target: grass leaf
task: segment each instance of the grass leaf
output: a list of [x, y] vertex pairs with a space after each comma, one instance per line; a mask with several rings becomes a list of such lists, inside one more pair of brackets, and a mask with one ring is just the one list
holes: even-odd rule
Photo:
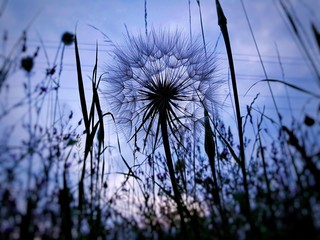
[[84, 87], [83, 83], [83, 79], [82, 75], [80, 58], [79, 53], [77, 39], [76, 35], [74, 40], [75, 46], [75, 50], [76, 62], [78, 81], [78, 85], [80, 100], [81, 107], [86, 131], [89, 131], [89, 123], [87, 109], [85, 97]]
[[291, 88], [304, 93], [312, 96], [318, 98], [320, 98], [320, 95], [307, 90], [294, 85], [286, 82], [284, 81], [279, 80], [275, 79], [263, 79], [253, 84], [248, 90], [245, 94], [245, 95], [256, 85], [261, 82], [265, 82], [278, 83], [285, 85]]

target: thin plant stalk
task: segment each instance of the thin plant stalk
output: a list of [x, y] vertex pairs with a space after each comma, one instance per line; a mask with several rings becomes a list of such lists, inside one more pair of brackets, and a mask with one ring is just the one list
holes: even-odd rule
[[[268, 79], [267, 71], [266, 70], [258, 47], [257, 42], [253, 33], [253, 32], [249, 19], [245, 6], [243, 2], [243, 0], [241, 0], [242, 7], [250, 30], [250, 32], [252, 36], [255, 46], [256, 49], [258, 54], [262, 69], [264, 73], [266, 79]], [[270, 91], [271, 97], [280, 122], [281, 124], [282, 120], [282, 117], [278, 108], [278, 106], [275, 100], [275, 99], [271, 86], [269, 82], [267, 82], [269, 91]]]
[[28, 78], [27, 94], [28, 98], [28, 118], [29, 124], [28, 128], [29, 134], [29, 144], [28, 148], [29, 156], [28, 177], [27, 184], [27, 188], [30, 189], [31, 187], [32, 168], [33, 163], [32, 158], [33, 160], [33, 138], [32, 127], [33, 123], [32, 118], [32, 107], [31, 88], [31, 77], [29, 73], [28, 73], [27, 79]]
[[276, 227], [275, 220], [275, 214], [273, 208], [273, 201], [271, 193], [270, 180], [268, 176], [267, 167], [266, 163], [265, 152], [264, 148], [262, 144], [261, 135], [261, 126], [263, 119], [263, 115], [261, 115], [261, 118], [258, 124], [258, 130], [257, 134], [259, 146], [259, 148], [261, 155], [263, 167], [263, 175], [266, 183], [267, 191], [267, 202], [271, 216], [271, 220], [270, 225], [271, 226], [274, 231]]
[[212, 193], [213, 197], [213, 203], [217, 205], [222, 221], [223, 227], [225, 230], [226, 224], [226, 220], [224, 212], [222, 207], [220, 193], [220, 189], [218, 183], [215, 155], [216, 153], [216, 144], [214, 140], [215, 136], [211, 128], [209, 118], [209, 114], [207, 110], [205, 108], [204, 112], [205, 120], [205, 150], [208, 157], [213, 179], [213, 189]]
[[146, 37], [148, 34], [148, 28], [147, 24], [148, 26], [147, 15], [147, 0], [145, 0], [144, 3], [144, 13], [145, 27], [145, 31]]
[[[271, 88], [270, 82], [271, 82], [268, 77], [266, 70], [264, 66], [260, 52], [254, 35], [253, 32], [249, 19], [243, 0], [241, 0], [242, 7], [245, 14], [248, 25], [257, 51], [260, 61], [264, 74], [265, 75], [269, 90], [270, 91], [274, 106], [278, 116], [280, 124], [283, 126], [282, 116], [281, 115], [277, 105], [275, 99], [273, 92]], [[287, 150], [289, 154], [293, 164], [298, 181], [299, 181], [300, 175], [298, 171], [295, 163], [293, 159], [294, 159], [293, 155], [288, 145], [284, 145]], [[273, 80], [271, 81], [277, 81], [289, 86], [291, 85], [283, 81]], [[294, 23], [288, 14], [289, 20], [291, 19], [292, 26], [295, 28], [295, 27]], [[291, 86], [296, 89], [298, 88], [295, 86]], [[308, 53], [305, 48], [306, 53], [308, 54]]]
[[199, 13], [201, 28], [202, 35], [202, 39], [204, 46], [205, 54], [207, 55], [206, 49], [206, 45], [204, 33], [203, 23], [202, 18], [202, 14], [201, 9], [200, 0], [197, 0], [198, 7], [199, 9]]
[[214, 187], [213, 192], [213, 196], [215, 200], [214, 200], [217, 204], [219, 208], [221, 208], [221, 204], [220, 197], [218, 189], [219, 189], [218, 184], [216, 173], [215, 164], [215, 144], [213, 138], [213, 134], [208, 118], [208, 113], [205, 109], [205, 150], [207, 155], [209, 159], [209, 163], [211, 170], [213, 178]]
[[[297, 17], [295, 22], [292, 16], [296, 15], [293, 9], [292, 7], [292, 9], [293, 13], [291, 14], [283, 2], [283, 1], [280, 0], [280, 4], [282, 8], [285, 13], [286, 17], [287, 17], [293, 32], [297, 38], [297, 39], [301, 46], [306, 57], [315, 73], [317, 81], [318, 81], [318, 85], [320, 85], [320, 74], [319, 69], [317, 66], [317, 65], [310, 54], [309, 50], [308, 52], [309, 47], [307, 46], [303, 40], [302, 36], [307, 36], [307, 35], [302, 27], [300, 29], [301, 32], [299, 32], [299, 29], [297, 26], [297, 24], [303, 26]], [[309, 39], [307, 38], [306, 38], [307, 40]]]
[[168, 136], [167, 121], [167, 116], [166, 112], [159, 114], [159, 119], [161, 127], [161, 131], [162, 135], [163, 145], [166, 157], [166, 161], [173, 190], [174, 194], [174, 199], [177, 205], [179, 214], [181, 219], [181, 228], [183, 236], [187, 237], [186, 232], [185, 220], [184, 218], [182, 202], [181, 195], [175, 178], [174, 167], [172, 158], [171, 153]]
[[236, 79], [234, 66], [233, 61], [231, 46], [228, 33], [227, 24], [227, 20], [224, 14], [220, 4], [219, 0], [216, 0], [217, 13], [218, 17], [218, 24], [220, 27], [224, 40], [227, 52], [230, 70], [234, 99], [236, 112], [238, 131], [239, 142], [240, 154], [240, 166], [243, 177], [243, 185], [245, 193], [245, 214], [247, 218], [252, 230], [253, 228], [253, 223], [251, 219], [251, 209], [250, 204], [248, 184], [245, 163], [245, 155], [243, 137], [242, 120], [241, 116], [239, 99], [238, 95]]

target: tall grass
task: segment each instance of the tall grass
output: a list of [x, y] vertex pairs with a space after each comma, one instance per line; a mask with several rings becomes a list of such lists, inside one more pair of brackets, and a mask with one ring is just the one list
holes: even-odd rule
[[[237, 80], [227, 22], [220, 2], [216, 0], [218, 23], [222, 33], [231, 75], [232, 91], [236, 115], [236, 132], [208, 106], [205, 98], [198, 99], [201, 91], [193, 92], [192, 101], [198, 100], [196, 105], [202, 110], [200, 114], [189, 115], [188, 110], [173, 104], [173, 99], [190, 100], [182, 89], [184, 83], [177, 85], [164, 81], [136, 90], [137, 94], [144, 94], [139, 101], [147, 100], [151, 102], [145, 109], [133, 109], [143, 114], [137, 124], [131, 119], [133, 136], [128, 143], [121, 140], [121, 117], [129, 115], [125, 112], [117, 113], [116, 108], [104, 109], [101, 104], [106, 94], [102, 82], [115, 81], [109, 74], [99, 74], [100, 57], [97, 43], [91, 77], [84, 78], [79, 39], [72, 33], [64, 33], [52, 61], [41, 38], [39, 48], [29, 50], [27, 32], [23, 33], [12, 50], [2, 56], [0, 78], [0, 96], [3, 101], [8, 101], [10, 81], [13, 73], [23, 73], [21, 98], [11, 104], [1, 105], [0, 114], [1, 133], [0, 144], [0, 239], [208, 239], [320, 239], [320, 187], [319, 150], [320, 123], [318, 119], [304, 113], [289, 126], [284, 123], [279, 108], [276, 117], [267, 115], [264, 107], [257, 104], [259, 93], [242, 112], [238, 94]], [[79, 104], [81, 108], [81, 120], [75, 121], [72, 112], [63, 112], [60, 100], [60, 81], [63, 76], [64, 48], [73, 48], [74, 52]], [[309, 90], [278, 79], [270, 79], [265, 71], [265, 79], [258, 79], [248, 91], [253, 91], [256, 84], [283, 85], [289, 89], [306, 95], [318, 103], [320, 97], [316, 90]], [[37, 61], [42, 51], [46, 57], [48, 68], [39, 82], [32, 73], [38, 71]], [[211, 67], [210, 56], [211, 49], [206, 49], [206, 55], [198, 64]], [[18, 126], [7, 119], [18, 112], [23, 112]], [[160, 34], [161, 49], [165, 52], [171, 42]], [[297, 26], [295, 20], [280, 1], [291, 26]], [[109, 89], [107, 98], [111, 103], [122, 96], [112, 94], [114, 89]], [[109, 168], [113, 160], [123, 163], [124, 170]], [[203, 38], [205, 40], [200, 1], [197, 1]], [[147, 1], [145, 1], [145, 35], [155, 34], [147, 30]], [[10, 141], [15, 128], [20, 132], [20, 140]], [[112, 135], [105, 126], [111, 122], [117, 132]], [[114, 147], [107, 142], [108, 137], [114, 138]], [[129, 41], [134, 41], [134, 37], [128, 35]], [[168, 97], [159, 101], [160, 95]], [[85, 91], [90, 86], [91, 94]], [[124, 62], [129, 60], [120, 55]], [[151, 44], [147, 50], [154, 49]], [[130, 154], [123, 154], [124, 149]], [[119, 101], [117, 106], [125, 103]], [[192, 36], [190, 25], [190, 41]], [[153, 90], [160, 94], [153, 94]]]

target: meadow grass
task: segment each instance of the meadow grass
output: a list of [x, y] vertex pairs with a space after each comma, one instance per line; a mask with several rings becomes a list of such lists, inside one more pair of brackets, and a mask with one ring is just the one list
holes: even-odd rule
[[[203, 116], [199, 121], [202, 128], [176, 128], [173, 122], [176, 116], [167, 116], [169, 109], [160, 110], [158, 126], [162, 140], [153, 142], [146, 139], [140, 148], [141, 141], [135, 133], [128, 145], [121, 140], [118, 131], [115, 137], [116, 146], [110, 146], [104, 141], [110, 133], [105, 126], [109, 123], [117, 124], [117, 116], [111, 111], [104, 112], [101, 106], [101, 82], [105, 76], [98, 73], [99, 51], [97, 43], [95, 61], [89, 83], [92, 89], [91, 100], [85, 93], [85, 81], [82, 75], [81, 53], [79, 49], [77, 36], [71, 33], [63, 34], [56, 55], [61, 54], [60, 61], [56, 56], [49, 66], [41, 82], [33, 84], [32, 72], [36, 69], [37, 50], [26, 56], [27, 33], [23, 33], [13, 50], [3, 58], [0, 75], [0, 93], [5, 99], [7, 81], [13, 71], [25, 72], [24, 96], [10, 107], [0, 109], [0, 121], [4, 123], [7, 116], [21, 109], [27, 109], [21, 123], [22, 140], [17, 143], [9, 142], [10, 125], [5, 129], [1, 129], [6, 138], [0, 139], [0, 239], [240, 239], [320, 239], [320, 215], [319, 120], [306, 115], [300, 119], [294, 119], [291, 126], [284, 125], [279, 109], [275, 118], [267, 115], [263, 106], [255, 106], [259, 93], [246, 108], [246, 112], [241, 112], [231, 44], [226, 19], [220, 2], [216, 0], [218, 23], [224, 40], [231, 76], [232, 91], [236, 115], [237, 129], [236, 134], [220, 117], [213, 115], [202, 100]], [[82, 118], [77, 124], [73, 120], [73, 113], [63, 114], [60, 108], [59, 82], [63, 69], [64, 48], [74, 46], [78, 89]], [[270, 79], [264, 69], [265, 79], [258, 79], [256, 84], [280, 84], [309, 96], [319, 102], [320, 94], [277, 79]], [[125, 165], [125, 171], [115, 173], [107, 166], [113, 152], [117, 152], [117, 160]], [[283, 9], [294, 32], [298, 34], [296, 23], [281, 1]], [[112, 178], [120, 176], [118, 186], [112, 186]], [[145, 1], [145, 27], [147, 36], [147, 1]], [[122, 154], [125, 148], [131, 149], [130, 156]], [[197, 0], [201, 24], [202, 20], [200, 1]], [[17, 60], [22, 69], [14, 69]], [[39, 49], [45, 51], [44, 42]], [[320, 70], [313, 65], [315, 73]], [[205, 36], [202, 30], [203, 41], [205, 45]], [[147, 135], [151, 133], [147, 126]]]

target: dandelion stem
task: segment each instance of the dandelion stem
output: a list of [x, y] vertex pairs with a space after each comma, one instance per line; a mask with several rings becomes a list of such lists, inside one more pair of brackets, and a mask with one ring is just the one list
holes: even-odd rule
[[167, 121], [167, 114], [165, 113], [160, 113], [159, 116], [159, 121], [160, 121], [162, 137], [164, 150], [165, 152], [167, 165], [172, 186], [174, 194], [174, 199], [177, 205], [179, 214], [181, 219], [181, 224], [182, 232], [183, 236], [186, 236], [186, 230], [182, 204], [181, 199], [181, 195], [179, 191], [177, 183], [175, 178], [173, 162], [171, 155], [171, 153], [168, 136]]

